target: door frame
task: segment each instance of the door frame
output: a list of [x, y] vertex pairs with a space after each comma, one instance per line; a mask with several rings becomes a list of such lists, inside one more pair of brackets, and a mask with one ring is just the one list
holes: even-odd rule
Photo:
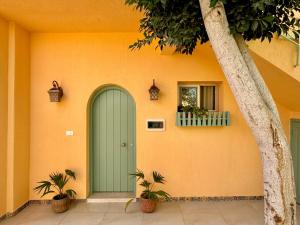
[[[294, 124], [295, 124], [299, 123], [300, 125], [300, 119], [291, 119], [290, 122], [290, 140], [291, 152], [293, 160], [294, 174], [295, 172], [294, 178], [295, 176], [295, 186], [296, 190], [297, 191], [296, 172], [298, 171], [297, 169], [300, 165], [295, 164], [295, 160], [294, 162], [295, 156], [297, 156], [295, 151], [294, 151], [292, 147], [293, 147], [293, 128]], [[298, 204], [299, 202], [300, 204], [300, 196], [297, 196], [297, 193], [296, 191], [296, 200]], [[300, 153], [300, 152], [298, 153], [299, 155]]]
[[[112, 84], [107, 84], [99, 87], [95, 90], [93, 92], [90, 97], [88, 102], [87, 117], [87, 144], [88, 154], [87, 161], [88, 159], [87, 168], [87, 177], [88, 175], [87, 184], [87, 189], [88, 191], [87, 196], [91, 195], [93, 192], [93, 162], [92, 158], [93, 144], [93, 140], [92, 136], [93, 132], [92, 120], [93, 106], [95, 101], [99, 95], [108, 90], [116, 89], [121, 91], [125, 93], [132, 98], [132, 100], [134, 104], [134, 128], [133, 132], [134, 141], [133, 139], [134, 149], [134, 166], [136, 170], [137, 161], [136, 163], [137, 156], [136, 158], [137, 153], [136, 140], [136, 104], [135, 100], [128, 90], [118, 85]], [[136, 183], [134, 186], [134, 195], [136, 192]]]

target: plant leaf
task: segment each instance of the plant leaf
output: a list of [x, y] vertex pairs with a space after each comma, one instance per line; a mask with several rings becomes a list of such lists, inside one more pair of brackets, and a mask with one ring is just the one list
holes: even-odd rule
[[77, 194], [73, 189], [69, 189], [67, 190], [66, 191], [67, 195], [71, 198], [74, 198]]
[[141, 182], [140, 185], [146, 188], [149, 188], [151, 184], [151, 183], [146, 180], [145, 180]]
[[75, 180], [76, 180], [75, 172], [71, 170], [67, 169], [66, 168], [65, 172], [67, 175], [71, 177]]
[[159, 183], [160, 183], [164, 184], [165, 180], [163, 176], [157, 172], [155, 171], [153, 171], [153, 178], [154, 182]]
[[127, 201], [124, 209], [126, 214], [127, 210], [127, 209], [130, 204], [131, 204], [134, 199], [131, 199]]
[[168, 201], [171, 200], [171, 195], [164, 191], [161, 190], [154, 192], [159, 196], [163, 198]]
[[137, 181], [141, 180], [139, 179], [144, 179], [145, 178], [144, 174], [141, 170], [137, 170], [137, 172], [129, 175], [137, 177]]
[[41, 198], [42, 197], [50, 193], [51, 193], [55, 192], [51, 190], [52, 183], [48, 181], [42, 181], [37, 183], [41, 185], [39, 185], [33, 189], [35, 191], [39, 193], [40, 194], [42, 192]]

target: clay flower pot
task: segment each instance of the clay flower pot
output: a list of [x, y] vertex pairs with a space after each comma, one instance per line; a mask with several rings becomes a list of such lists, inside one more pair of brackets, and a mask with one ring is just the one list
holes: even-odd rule
[[151, 213], [155, 211], [157, 203], [157, 200], [147, 199], [146, 199], [141, 196], [140, 201], [140, 208], [142, 212], [147, 213]]
[[63, 196], [65, 197], [61, 199], [60, 200], [59, 195], [55, 195], [57, 196], [54, 196], [51, 202], [51, 205], [54, 212], [58, 213], [62, 213], [68, 210], [70, 206], [70, 200], [68, 196], [67, 195]]

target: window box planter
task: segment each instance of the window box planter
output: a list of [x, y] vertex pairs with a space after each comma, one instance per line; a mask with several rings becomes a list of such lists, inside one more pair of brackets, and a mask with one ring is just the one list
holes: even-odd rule
[[210, 127], [225, 126], [229, 126], [230, 124], [230, 113], [228, 112], [208, 112], [208, 116], [198, 117], [191, 113], [181, 112], [177, 112], [176, 123], [177, 126], [182, 127]]

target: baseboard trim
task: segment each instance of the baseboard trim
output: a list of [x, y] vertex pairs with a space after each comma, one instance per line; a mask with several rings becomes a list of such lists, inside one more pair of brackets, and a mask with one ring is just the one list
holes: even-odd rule
[[12, 217], [16, 215], [24, 209], [30, 204], [30, 201], [28, 201], [25, 203], [14, 211], [15, 212], [9, 213], [7, 213], [0, 217], [0, 222], [7, 218]]
[[172, 196], [171, 201], [230, 201], [247, 200], [263, 200], [264, 198], [264, 196], [222, 196], [217, 196], [213, 197], [173, 197]]

